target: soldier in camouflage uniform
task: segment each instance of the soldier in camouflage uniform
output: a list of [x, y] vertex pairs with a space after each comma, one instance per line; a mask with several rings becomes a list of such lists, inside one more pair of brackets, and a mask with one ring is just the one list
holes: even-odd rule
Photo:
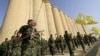
[[41, 38], [41, 56], [43, 56], [43, 52], [47, 49], [48, 45], [47, 41], [43, 38]]
[[8, 52], [9, 48], [8, 38], [5, 38], [5, 40], [1, 45], [2, 53], [4, 53], [0, 56], [8, 56]]
[[58, 52], [60, 52], [59, 48], [60, 49], [59, 37], [57, 35], [55, 42], [55, 47], [56, 47]]
[[60, 46], [61, 54], [64, 55], [64, 45], [63, 38], [60, 34], [59, 38], [59, 42]]
[[69, 32], [65, 31], [64, 37], [67, 44], [69, 50], [70, 56], [74, 56], [73, 45], [72, 47], [71, 35], [67, 33]]
[[12, 51], [11, 56], [21, 56], [21, 42], [16, 44], [15, 42], [19, 37], [20, 39], [20, 35], [21, 34], [17, 33], [17, 36], [13, 36], [12, 41], [11, 42], [13, 43], [10, 43], [12, 47], [11, 48]]
[[55, 52], [55, 48], [54, 50], [55, 46], [55, 42], [52, 36], [52, 34], [51, 34], [48, 41], [48, 44], [50, 52], [51, 55], [54, 56]]
[[[34, 56], [36, 55], [36, 50], [37, 48], [32, 48], [35, 47], [34, 45], [38, 43], [33, 43], [36, 42], [32, 39], [32, 36], [34, 38], [36, 36], [34, 33], [36, 33], [34, 28], [36, 26], [36, 22], [34, 22], [35, 21], [30, 19], [30, 20], [28, 20], [28, 25], [24, 25], [24, 26], [22, 26], [19, 31], [19, 33], [21, 33], [22, 34], [21, 37], [23, 40], [22, 40], [22, 45], [21, 45], [22, 50], [21, 50], [21, 56], [27, 56], [27, 55], [32, 55], [32, 52], [34, 52], [33, 54], [34, 54]], [[37, 40], [37, 42], [39, 41], [36, 37], [35, 40]], [[30, 50], [28, 51], [28, 50]], [[31, 48], [30, 47], [31, 47]], [[30, 48], [30, 49], [29, 48]], [[30, 49], [31, 49], [31, 50]], [[31, 52], [32, 51], [32, 52]]]
[[80, 44], [84, 52], [86, 52], [85, 49], [85, 48], [84, 44], [83, 39], [79, 32], [77, 32], [77, 35], [78, 41]]
[[84, 37], [84, 43], [90, 47], [90, 45], [88, 35], [85, 34]]

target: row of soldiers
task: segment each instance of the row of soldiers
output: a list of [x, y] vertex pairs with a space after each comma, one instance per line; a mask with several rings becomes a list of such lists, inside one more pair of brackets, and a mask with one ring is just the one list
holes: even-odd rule
[[50, 47], [50, 52], [52, 55], [52, 56], [57, 52], [61, 53], [63, 55], [66, 50], [70, 50], [69, 51], [70, 56], [74, 56], [74, 50], [77, 50], [75, 49], [81, 47], [84, 53], [86, 52], [86, 44], [89, 48], [97, 41], [96, 37], [92, 36], [91, 34], [87, 35], [86, 34], [83, 36], [78, 32], [77, 31], [77, 36], [76, 37], [74, 36], [73, 38], [72, 34], [69, 34], [66, 30], [64, 36], [58, 35], [60, 36], [57, 36], [55, 40], [53, 39], [52, 34], [50, 37], [48, 41], [49, 49]]
[[88, 45], [90, 47], [97, 41], [95, 37], [90, 35], [86, 35], [86, 33], [83, 37], [78, 31], [77, 36], [74, 36], [73, 38], [72, 34], [69, 34], [66, 30], [64, 36], [61, 36], [61, 35], [54, 37], [57, 39], [53, 39], [55, 38], [51, 35], [53, 34], [51, 34], [48, 40], [46, 40], [40, 36], [42, 35], [38, 34], [42, 32], [40, 30], [40, 32], [35, 29], [34, 27], [36, 26], [36, 22], [33, 21], [35, 20], [28, 20], [28, 25], [25, 25], [21, 27], [17, 33], [16, 35], [15, 33], [9, 41], [7, 37], [4, 42], [0, 45], [0, 55], [3, 56], [43, 56], [45, 51], [46, 54], [46, 50], [49, 51], [52, 56], [56, 54], [56, 52], [58, 52], [62, 54], [63, 56], [64, 54], [64, 53], [68, 48], [70, 56], [74, 56], [74, 50], [77, 48], [82, 47], [83, 51], [86, 52], [85, 49], [85, 45]]

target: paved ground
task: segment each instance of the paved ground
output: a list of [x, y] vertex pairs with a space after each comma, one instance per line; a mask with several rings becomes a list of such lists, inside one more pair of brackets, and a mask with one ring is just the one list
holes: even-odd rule
[[96, 56], [100, 56], [100, 45], [99, 48]]
[[100, 41], [98, 41], [98, 42], [89, 52], [84, 55], [86, 56], [96, 56], [100, 45]]
[[[74, 56], [100, 56], [100, 51], [99, 47], [100, 41], [98, 41], [95, 45], [90, 48], [87, 46], [86, 45], [86, 49], [87, 53], [83, 53], [83, 52], [81, 48], [81, 47], [78, 49], [76, 49], [74, 54], [76, 55]], [[57, 54], [53, 56], [69, 56], [70, 56], [68, 52], [66, 53], [64, 53], [64, 55], [59, 54], [57, 55]], [[53, 55], [44, 55], [47, 56], [51, 56]], [[99, 49], [99, 50], [98, 51], [98, 49]]]

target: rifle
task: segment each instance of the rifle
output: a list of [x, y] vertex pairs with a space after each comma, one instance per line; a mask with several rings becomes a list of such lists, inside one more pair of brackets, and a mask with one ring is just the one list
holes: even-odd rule
[[15, 31], [13, 36], [15, 36], [17, 34], [17, 30]]
[[[21, 37], [15, 41], [15, 44], [19, 43], [25, 39], [30, 37], [30, 35], [25, 36], [27, 37]], [[34, 34], [34, 35], [38, 33], [43, 32], [45, 30], [41, 31], [38, 31], [32, 34]]]

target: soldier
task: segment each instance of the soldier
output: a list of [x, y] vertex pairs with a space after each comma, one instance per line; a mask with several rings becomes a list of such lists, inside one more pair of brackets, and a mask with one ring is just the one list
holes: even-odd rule
[[71, 45], [72, 43], [71, 42], [71, 38], [67, 31], [65, 31], [64, 37], [67, 44], [69, 50], [70, 56], [74, 56], [74, 54], [73, 49]]
[[2, 56], [2, 52], [1, 43], [0, 46], [0, 55]]
[[64, 55], [64, 45], [63, 38], [60, 34], [59, 39], [60, 48], [62, 55]]
[[11, 56], [21, 56], [21, 42], [16, 44], [15, 45], [15, 41], [19, 38], [20, 38], [21, 34], [20, 36], [20, 33], [17, 33], [17, 36], [13, 36], [12, 41], [12, 43], [10, 43], [12, 46], [12, 51]]
[[78, 31], [77, 33], [77, 37], [80, 44], [84, 52], [86, 52], [85, 49], [85, 48], [82, 37]]
[[[40, 36], [39, 32], [36, 34], [35, 35], [32, 40], [33, 40], [33, 42], [37, 45], [32, 46], [36, 49], [36, 54], [35, 52], [36, 56], [41, 56], [41, 45]], [[36, 32], [37, 32], [36, 28], [35, 31]], [[34, 54], [34, 52], [32, 53]], [[42, 30], [42, 32], [43, 32], [43, 31]], [[35, 55], [33, 55], [33, 56], [34, 56]]]
[[43, 52], [47, 49], [48, 45], [47, 47], [47, 41], [43, 38], [41, 38], [41, 56], [43, 56]]
[[53, 56], [54, 56], [55, 52], [54, 45], [55, 47], [55, 43], [54, 40], [52, 36], [52, 33], [49, 38], [48, 43], [50, 51], [50, 54]]
[[79, 45], [77, 37], [75, 37], [74, 40], [75, 45], [78, 49]]
[[[21, 56], [25, 56], [26, 52], [27, 54], [27, 49], [28, 45], [31, 45], [29, 43], [32, 41], [30, 40], [32, 36], [33, 38], [37, 35], [35, 35], [36, 31], [35, 33], [35, 28], [34, 27], [36, 26], [36, 22], [34, 20], [30, 19], [29, 21], [28, 19], [28, 25], [25, 25], [20, 28], [19, 33], [21, 33], [22, 34], [20, 39], [17, 41], [15, 42], [19, 42], [21, 40], [22, 41], [21, 50], [22, 48], [21, 52]], [[36, 50], [37, 49], [33, 50], [36, 51]], [[34, 52], [34, 54], [35, 54], [35, 53]]]
[[8, 52], [9, 48], [8, 38], [5, 38], [5, 41], [1, 44], [2, 54], [3, 52], [2, 56], [8, 56]]
[[90, 46], [88, 35], [85, 34], [84, 37], [84, 41], [86, 45], [88, 45], [89, 48]]
[[93, 44], [93, 40], [91, 35], [90, 33], [88, 37], [89, 39], [90, 44], [91, 43], [92, 46]]
[[57, 35], [55, 42], [55, 47], [56, 47], [58, 52], [60, 52], [59, 48], [60, 49], [59, 37]]
[[72, 39], [72, 34], [70, 34], [71, 42], [72, 42], [73, 50], [75, 50], [75, 40], [74, 42], [75, 38], [74, 40], [75, 36], [74, 35]]

